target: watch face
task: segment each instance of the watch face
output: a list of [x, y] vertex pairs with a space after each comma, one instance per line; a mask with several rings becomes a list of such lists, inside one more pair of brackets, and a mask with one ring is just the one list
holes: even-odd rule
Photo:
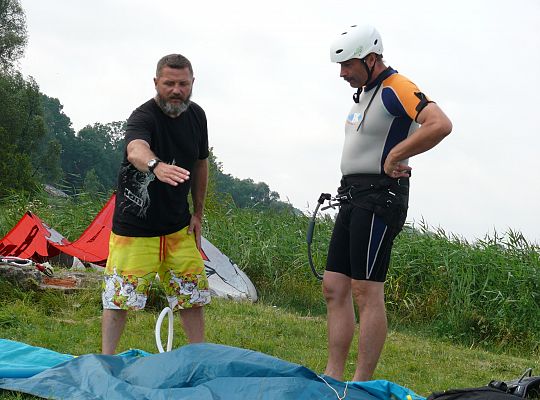
[[160, 161], [159, 159], [151, 159], [147, 164], [149, 171], [153, 173], [154, 168], [155, 168]]

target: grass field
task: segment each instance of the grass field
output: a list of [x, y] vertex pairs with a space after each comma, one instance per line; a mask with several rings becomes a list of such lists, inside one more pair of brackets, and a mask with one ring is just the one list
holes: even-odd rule
[[[455, 387], [481, 386], [493, 379], [508, 379], [517, 377], [525, 368], [530, 367], [540, 370], [540, 362], [537, 357], [515, 356], [456, 345], [444, 340], [435, 339], [427, 332], [391, 329], [375, 378], [389, 380], [409, 388], [426, 397], [432, 391]], [[4, 283], [1, 287], [0, 337], [52, 349], [59, 352], [77, 355], [100, 352], [100, 318], [101, 314], [99, 289], [87, 290], [74, 294], [68, 294], [52, 291], [41, 293], [23, 292]], [[325, 319], [320, 316], [306, 316], [268, 304], [238, 303], [217, 299], [206, 309], [207, 341], [255, 350], [306, 366], [316, 372], [323, 372], [326, 360], [326, 332]], [[120, 343], [118, 351], [135, 348], [157, 353], [154, 335], [155, 324], [162, 304], [156, 300], [145, 312], [130, 313], [125, 334]], [[174, 348], [187, 343], [178, 323], [175, 327]], [[354, 344], [347, 365], [346, 376], [350, 379], [354, 371], [354, 352], [356, 347]], [[0, 392], [0, 399], [26, 398], [16, 393]]]
[[[386, 379], [408, 387], [422, 395], [452, 387], [481, 386], [493, 379], [515, 379], [529, 366], [540, 372], [540, 249], [513, 231], [469, 243], [440, 229], [432, 230], [425, 224], [407, 227], [396, 240], [386, 288], [386, 296], [391, 331], [374, 378]], [[237, 209], [229, 202], [210, 195], [204, 235], [243, 269], [256, 285], [261, 299], [256, 305], [216, 301], [206, 310], [208, 341], [260, 351], [323, 372], [326, 360], [325, 306], [318, 281], [311, 275], [306, 254], [305, 234], [309, 218], [301, 214], [254, 209]], [[99, 288], [74, 294], [22, 291], [4, 282], [0, 282], [0, 337], [19, 341], [75, 355], [100, 351], [100, 326], [101, 306]], [[69, 201], [49, 199], [45, 196], [27, 197], [14, 195], [0, 199], [0, 236], [6, 233], [27, 210], [33, 211], [48, 224], [72, 240], [76, 239], [103, 205], [106, 198], [97, 199], [82, 195]], [[131, 314], [119, 350], [138, 348], [152, 352], [156, 351], [153, 335], [156, 318], [164, 304], [157, 295], [148, 311]], [[333, 221], [329, 217], [318, 220], [313, 248], [315, 264], [323, 265]], [[355, 346], [347, 363], [347, 379], [353, 375]], [[178, 328], [174, 344], [177, 348], [186, 342]], [[1, 399], [26, 398], [19, 394], [0, 392]]]

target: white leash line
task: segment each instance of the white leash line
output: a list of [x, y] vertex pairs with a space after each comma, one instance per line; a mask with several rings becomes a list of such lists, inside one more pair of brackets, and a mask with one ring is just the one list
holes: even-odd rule
[[338, 399], [338, 400], [342, 400], [346, 398], [348, 386], [348, 382], [345, 383], [345, 388], [342, 396], [339, 395], [338, 391], [331, 386], [322, 376], [318, 375], [319, 378], [333, 391]]
[[160, 353], [164, 352], [161, 341], [161, 326], [164, 318], [167, 313], [168, 315], [168, 331], [167, 348], [167, 352], [171, 351], [172, 347], [173, 338], [174, 320], [174, 316], [172, 311], [170, 307], [165, 307], [161, 312], [156, 323], [155, 333], [155, 337], [157, 346]]

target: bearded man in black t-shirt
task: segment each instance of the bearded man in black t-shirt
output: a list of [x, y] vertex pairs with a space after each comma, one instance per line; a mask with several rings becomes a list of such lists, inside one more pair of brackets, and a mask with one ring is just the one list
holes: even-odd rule
[[[155, 78], [156, 96], [136, 109], [128, 119], [125, 137], [126, 150], [119, 174], [117, 195], [110, 244], [110, 252], [104, 277], [103, 290], [102, 353], [114, 354], [125, 324], [127, 311], [144, 309], [150, 284], [157, 274], [163, 284], [171, 309], [180, 311], [182, 326], [190, 343], [204, 342], [204, 318], [202, 306], [210, 302], [210, 292], [201, 254], [201, 228], [208, 176], [208, 140], [206, 116], [202, 108], [190, 100], [194, 78], [191, 63], [182, 55], [172, 54], [162, 58], [158, 63]], [[190, 211], [187, 197], [191, 190], [193, 205], [193, 215]]]

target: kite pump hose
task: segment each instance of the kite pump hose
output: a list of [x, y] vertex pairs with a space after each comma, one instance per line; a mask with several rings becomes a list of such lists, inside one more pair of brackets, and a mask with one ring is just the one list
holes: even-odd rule
[[155, 332], [155, 337], [157, 346], [160, 353], [163, 353], [164, 351], [161, 341], [161, 328], [163, 320], [166, 314], [168, 314], [168, 327], [167, 352], [172, 350], [173, 335], [174, 325], [174, 316], [172, 311], [170, 307], [165, 307], [161, 312], [156, 323]]
[[[311, 247], [314, 231], [318, 210], [325, 201], [329, 201], [336, 200], [330, 194], [326, 193], [321, 193], [312, 217], [309, 224], [306, 237], [308, 258], [309, 263], [311, 270], [315, 276], [318, 280], [322, 280], [323, 278], [322, 274], [318, 272], [315, 266], [313, 261]], [[335, 204], [330, 203], [328, 206], [323, 208], [322, 210], [329, 208], [334, 208]]]

